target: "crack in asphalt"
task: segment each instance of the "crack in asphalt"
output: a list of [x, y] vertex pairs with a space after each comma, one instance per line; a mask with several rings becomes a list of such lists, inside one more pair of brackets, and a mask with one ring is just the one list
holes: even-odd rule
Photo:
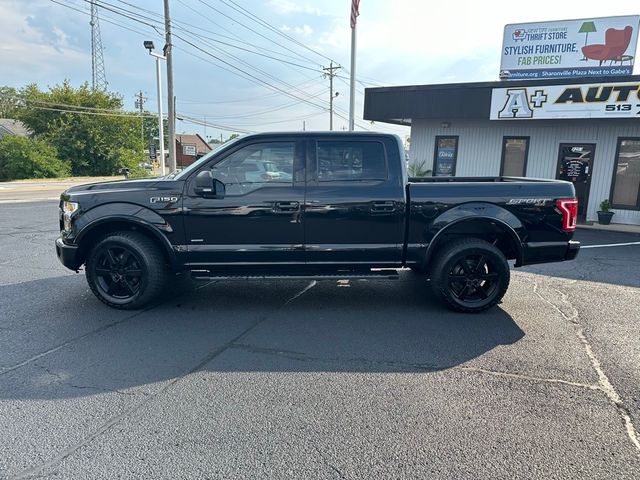
[[332, 364], [347, 364], [359, 366], [396, 367], [404, 371], [411, 369], [417, 372], [432, 372], [446, 370], [453, 370], [486, 374], [495, 376], [541, 383], [549, 383], [560, 384], [592, 390], [602, 390], [601, 386], [555, 378], [533, 376], [529, 375], [470, 366], [449, 364], [437, 364], [402, 362], [391, 360], [380, 360], [360, 358], [341, 358], [337, 357], [329, 358], [314, 357], [300, 352], [260, 347], [242, 343], [233, 343], [230, 348], [246, 351], [250, 353], [270, 355], [298, 361]]
[[622, 420], [628, 437], [640, 454], [640, 436], [637, 429], [634, 425], [628, 410], [603, 369], [600, 362], [595, 354], [579, 320], [579, 312], [569, 299], [569, 295], [558, 288], [552, 289], [560, 296], [561, 302], [569, 309], [570, 313], [569, 315], [561, 308], [538, 291], [539, 287], [537, 282], [533, 280], [534, 286], [533, 290], [536, 295], [553, 308], [566, 320], [574, 325], [576, 334], [583, 346], [591, 364], [598, 377], [600, 390], [604, 393], [609, 401], [615, 408]]
[[141, 395], [146, 397], [150, 393], [141, 391], [137, 392], [126, 392], [116, 389], [111, 389], [90, 385], [82, 385], [69, 382], [61, 375], [55, 372], [43, 365], [34, 362], [33, 365], [45, 371], [49, 375], [57, 379], [56, 384], [67, 386], [71, 388], [85, 390], [94, 390], [98, 392], [109, 393], [113, 393], [132, 397]]
[[[287, 300], [280, 306], [260, 317], [230, 341], [215, 349], [204, 357], [193, 367], [182, 374], [167, 382], [165, 386], [154, 393], [151, 393], [139, 402], [124, 410], [119, 414], [111, 418], [80, 441], [64, 449], [54, 457], [38, 465], [26, 469], [7, 478], [15, 480], [32, 477], [40, 475], [43, 471], [60, 463], [79, 449], [88, 444], [125, 418], [137, 412], [164, 393], [181, 380], [201, 369], [208, 363], [229, 349], [231, 345], [240, 340], [265, 321], [272, 315], [288, 305], [307, 291], [317, 284], [313, 281], [303, 289]], [[215, 282], [210, 282], [200, 287], [201, 288]]]

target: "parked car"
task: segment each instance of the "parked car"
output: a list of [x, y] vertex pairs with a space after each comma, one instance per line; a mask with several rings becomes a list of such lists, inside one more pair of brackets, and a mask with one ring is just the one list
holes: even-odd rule
[[[89, 287], [102, 302], [117, 309], [141, 308], [159, 295], [171, 272], [189, 272], [195, 279], [292, 278], [398, 278], [398, 269], [407, 267], [428, 277], [434, 294], [453, 310], [476, 313], [498, 304], [508, 288], [510, 277], [509, 259], [517, 266], [575, 259], [580, 245], [571, 239], [576, 226], [577, 202], [573, 185], [569, 182], [502, 177], [432, 177], [408, 178], [402, 142], [397, 136], [377, 133], [316, 132], [256, 134], [230, 142], [179, 172], [162, 178], [101, 183], [71, 187], [60, 196], [60, 237], [56, 242], [57, 255], [65, 266], [77, 272], [83, 264]], [[280, 181], [248, 182], [247, 178], [262, 179], [265, 174]]]

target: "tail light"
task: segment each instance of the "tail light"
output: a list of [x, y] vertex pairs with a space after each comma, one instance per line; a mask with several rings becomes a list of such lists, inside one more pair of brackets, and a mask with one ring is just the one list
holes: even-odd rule
[[562, 230], [567, 231], [575, 231], [577, 223], [578, 207], [578, 200], [575, 198], [571, 198], [569, 199], [561, 199], [557, 200], [557, 208], [561, 211], [562, 215]]

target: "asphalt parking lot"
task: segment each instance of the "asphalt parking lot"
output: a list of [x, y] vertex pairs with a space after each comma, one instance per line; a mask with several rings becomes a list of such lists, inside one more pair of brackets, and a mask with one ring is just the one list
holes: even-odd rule
[[[423, 279], [406, 271], [399, 281], [309, 282], [215, 282], [194, 287], [181, 284], [159, 304], [139, 312], [121, 312], [108, 309], [92, 296], [82, 276], [65, 270], [56, 260], [53, 242], [57, 235], [56, 202], [0, 204], [0, 478], [341, 478], [345, 479], [422, 478], [596, 478], [637, 479], [640, 471], [640, 245], [583, 249], [576, 261], [514, 270], [511, 286], [501, 306], [479, 316], [450, 313], [433, 300]], [[576, 236], [587, 246], [640, 241], [640, 235], [579, 230]]]

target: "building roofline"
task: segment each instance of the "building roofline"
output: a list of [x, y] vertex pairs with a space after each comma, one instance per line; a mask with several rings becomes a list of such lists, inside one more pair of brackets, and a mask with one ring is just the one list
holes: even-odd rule
[[397, 86], [375, 87], [369, 87], [365, 88], [365, 96], [367, 91], [376, 92], [396, 92], [401, 90], [406, 91], [433, 90], [441, 90], [445, 89], [449, 90], [459, 88], [469, 89], [480, 88], [503, 88], [523, 86], [569, 85], [576, 84], [604, 83], [621, 82], [640, 82], [640, 75], [628, 75], [624, 76], [589, 77], [575, 78], [563, 78], [547, 79], [511, 80], [476, 82], [448, 83], [425, 84]]
[[575, 85], [630, 82], [640, 84], [640, 75], [534, 80], [512, 80], [484, 82], [436, 84], [365, 88], [364, 119], [388, 123], [405, 125], [410, 124], [416, 119], [472, 119], [476, 120], [489, 119], [492, 93], [494, 89], [521, 87], [542, 87], [554, 85]]

